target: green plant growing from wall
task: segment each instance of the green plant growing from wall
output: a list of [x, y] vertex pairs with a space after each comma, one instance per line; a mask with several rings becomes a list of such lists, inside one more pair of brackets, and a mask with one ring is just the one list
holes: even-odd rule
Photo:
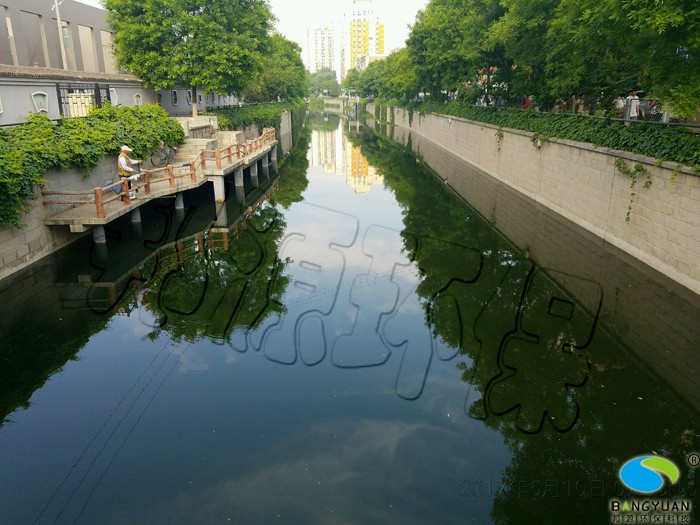
[[635, 187], [638, 181], [640, 174], [646, 175], [646, 179], [643, 184], [643, 188], [649, 188], [652, 184], [651, 176], [646, 169], [641, 163], [636, 163], [632, 169], [630, 170], [623, 158], [616, 158], [615, 165], [616, 169], [622, 174], [630, 177], [631, 181], [630, 187], [631, 191], [630, 198], [625, 220], [628, 224], [630, 222], [632, 207], [636, 193], [635, 191]]
[[500, 154], [502, 141], [503, 140], [504, 136], [503, 130], [500, 128], [496, 131], [495, 135], [497, 139], [497, 150]]
[[87, 117], [62, 119], [58, 126], [44, 115], [30, 114], [24, 124], [0, 130], [0, 163], [2, 170], [0, 177], [0, 226], [10, 224], [18, 228], [25, 227], [21, 217], [29, 210], [29, 202], [39, 196], [35, 189], [44, 183], [45, 173], [51, 170], [60, 170], [72, 167], [82, 170], [87, 177], [105, 156], [118, 154], [122, 144], [128, 144], [134, 151], [135, 158], [144, 158], [153, 151], [161, 140], [167, 144], [178, 145], [185, 139], [181, 124], [169, 118], [166, 112], [158, 105], [147, 105], [136, 107], [114, 107], [107, 103], [101, 108], [94, 108]]

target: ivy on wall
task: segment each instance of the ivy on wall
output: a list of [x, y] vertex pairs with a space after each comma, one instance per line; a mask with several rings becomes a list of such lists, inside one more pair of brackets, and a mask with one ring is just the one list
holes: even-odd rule
[[183, 143], [184, 133], [179, 123], [169, 118], [166, 112], [158, 105], [149, 105], [129, 107], [115, 107], [107, 104], [101, 108], [94, 108], [87, 117], [62, 119], [56, 124], [43, 115], [30, 114], [25, 124], [0, 130], [0, 225], [10, 224], [19, 228], [23, 227], [22, 216], [29, 208], [29, 201], [37, 197], [35, 187], [43, 185], [45, 173], [50, 170], [58, 170], [74, 167], [89, 175], [89, 170], [97, 166], [103, 157], [109, 155], [118, 155], [122, 145], [127, 144], [133, 149], [135, 158], [145, 158], [158, 147], [160, 141], [175, 145]]
[[218, 119], [219, 127], [225, 130], [241, 130], [249, 126], [256, 124], [260, 127], [274, 127], [278, 133], [282, 111], [298, 109], [305, 105], [304, 101], [300, 99], [282, 103], [275, 102], [244, 105], [239, 107], [235, 107], [210, 110], [207, 114], [216, 115]]
[[590, 143], [597, 146], [636, 153], [652, 157], [661, 161], [674, 161], [693, 168], [695, 172], [700, 173], [700, 133], [694, 133], [684, 126], [651, 124], [643, 122], [626, 125], [622, 122], [607, 118], [506, 109], [465, 105], [455, 102], [447, 104], [436, 102], [427, 102], [409, 107], [409, 118], [413, 110], [419, 111], [424, 114], [433, 113], [454, 116], [491, 124], [501, 128], [511, 128], [535, 133], [543, 142], [552, 137]]

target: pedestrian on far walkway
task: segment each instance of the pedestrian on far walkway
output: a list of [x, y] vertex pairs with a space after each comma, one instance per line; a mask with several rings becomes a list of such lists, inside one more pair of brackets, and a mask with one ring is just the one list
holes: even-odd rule
[[633, 89], [627, 97], [628, 118], [631, 120], [638, 120], [640, 113], [640, 101], [636, 89]]

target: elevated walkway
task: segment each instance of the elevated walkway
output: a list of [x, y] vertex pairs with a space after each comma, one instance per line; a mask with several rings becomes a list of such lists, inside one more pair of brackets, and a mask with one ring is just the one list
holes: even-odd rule
[[[235, 186], [243, 187], [243, 169], [248, 167], [253, 183], [257, 184], [258, 162], [261, 162], [264, 174], [269, 175], [270, 164], [275, 171], [277, 163], [276, 147], [277, 143], [274, 128], [265, 128], [261, 136], [253, 140], [231, 144], [224, 148], [217, 148], [217, 139], [207, 138], [190, 138], [177, 150], [174, 162], [166, 167], [144, 170], [131, 183], [131, 191], [126, 180], [88, 191], [42, 191], [47, 212], [46, 225], [68, 225], [72, 232], [83, 232], [91, 228], [104, 225], [128, 213], [138, 212], [139, 207], [154, 199], [176, 195], [182, 206], [182, 192], [196, 188], [208, 182], [213, 182], [216, 202], [224, 202], [224, 176], [235, 172]], [[102, 234], [98, 234], [95, 239], [100, 242]], [[239, 133], [228, 136], [239, 138]], [[137, 216], [131, 219], [138, 222]]]

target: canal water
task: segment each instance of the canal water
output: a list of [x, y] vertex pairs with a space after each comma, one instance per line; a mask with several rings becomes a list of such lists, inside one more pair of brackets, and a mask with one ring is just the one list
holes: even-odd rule
[[[637, 514], [673, 514], [677, 520], [694, 519], [700, 429], [697, 397], [699, 299], [503, 188], [481, 184], [471, 207], [451, 189], [471, 169], [423, 140], [396, 129], [359, 127], [333, 116], [307, 115], [289, 158], [276, 173], [238, 191], [230, 181], [226, 206], [214, 207], [211, 187], [186, 193], [184, 211], [166, 199], [144, 206], [140, 224], [123, 217], [108, 228], [106, 247], [84, 240], [0, 284], [0, 524], [169, 524], [218, 523], [253, 524], [506, 524], [613, 523], [631, 514], [614, 511], [616, 502], [652, 500], [657, 506]], [[662, 485], [656, 493], [641, 493], [637, 478], [618, 475], [624, 463], [645, 455], [665, 457], [676, 468], [639, 468]], [[536, 221], [538, 232], [522, 233]]]

